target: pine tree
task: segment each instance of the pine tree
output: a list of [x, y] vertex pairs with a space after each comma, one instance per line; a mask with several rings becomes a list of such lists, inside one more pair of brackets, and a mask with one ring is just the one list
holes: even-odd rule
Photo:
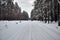
[[23, 11], [23, 18], [24, 20], [28, 20], [29, 16], [28, 18], [28, 13], [25, 11]]
[[60, 2], [59, 4], [60, 0], [58, 3], [58, 26], [60, 26]]

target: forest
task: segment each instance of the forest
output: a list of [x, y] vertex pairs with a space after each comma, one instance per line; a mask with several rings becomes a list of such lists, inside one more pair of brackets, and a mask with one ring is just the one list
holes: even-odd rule
[[28, 18], [28, 13], [24, 10], [25, 11], [21, 12], [21, 6], [20, 8], [17, 2], [16, 1], [14, 5], [13, 1], [15, 0], [0, 0], [0, 20], [28, 20], [29, 16]]
[[58, 22], [59, 26], [60, 24], [60, 0], [35, 0], [34, 2], [34, 6], [33, 4], [34, 7], [31, 11], [31, 17], [29, 18], [28, 12], [25, 11], [25, 9], [22, 13], [21, 10], [21, 6], [20, 8], [17, 2], [16, 1], [14, 5], [13, 1], [15, 0], [0, 0], [0, 20], [34, 20], [45, 21], [45, 23], [48, 22], [49, 24], [49, 21], [54, 22], [52, 21]]
[[33, 4], [34, 8], [31, 12], [31, 20], [36, 20], [45, 21], [45, 23], [48, 22], [49, 24], [49, 21], [53, 22], [53, 21], [57, 22], [57, 20], [60, 26], [60, 0], [35, 0], [34, 2], [34, 6]]

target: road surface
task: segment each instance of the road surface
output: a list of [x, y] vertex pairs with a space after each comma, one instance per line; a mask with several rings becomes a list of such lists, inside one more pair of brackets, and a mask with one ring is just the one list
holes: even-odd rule
[[54, 23], [50, 24], [52, 23], [48, 24], [47, 23], [45, 24], [44, 22], [38, 21], [21, 21], [23, 22], [17, 21], [0, 21], [0, 40], [60, 40], [60, 32], [59, 27], [57, 30], [56, 26], [57, 28], [57, 23]]

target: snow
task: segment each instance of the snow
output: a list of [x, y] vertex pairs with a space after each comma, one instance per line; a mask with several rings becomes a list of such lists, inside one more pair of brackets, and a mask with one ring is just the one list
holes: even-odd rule
[[[48, 24], [49, 23], [45, 23], [41, 21], [32, 21], [28, 20], [30, 21], [0, 21], [0, 40], [60, 40], [60, 28], [57, 23], [57, 21], [55, 24], [55, 22]], [[59, 28], [56, 28], [57, 27]]]

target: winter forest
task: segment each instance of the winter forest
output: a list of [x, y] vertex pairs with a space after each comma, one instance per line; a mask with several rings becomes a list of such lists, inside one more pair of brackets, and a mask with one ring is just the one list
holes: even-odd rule
[[32, 20], [36, 20], [45, 21], [46, 24], [47, 20], [49, 24], [49, 21], [53, 22], [53, 21], [57, 22], [58, 21], [59, 23], [60, 19], [60, 0], [37, 0], [35, 1], [34, 2], [34, 8], [31, 13], [31, 18]]
[[60, 40], [60, 0], [0, 0], [0, 40]]
[[25, 11], [21, 12], [21, 6], [20, 8], [17, 2], [16, 1], [14, 5], [13, 1], [15, 0], [0, 0], [0, 20], [27, 20], [28, 18], [28, 13], [24, 10]]
[[20, 8], [17, 2], [16, 1], [14, 5], [13, 1], [15, 0], [0, 0], [0, 20], [34, 20], [45, 21], [46, 24], [47, 20], [49, 24], [49, 21], [53, 22], [53, 21], [57, 22], [57, 20], [60, 26], [60, 0], [35, 0], [33, 3], [35, 4], [31, 5], [35, 7], [32, 9], [30, 14], [32, 14], [30, 16], [32, 17], [29, 18], [28, 12], [25, 11], [25, 9], [22, 13], [21, 10], [21, 6]]

